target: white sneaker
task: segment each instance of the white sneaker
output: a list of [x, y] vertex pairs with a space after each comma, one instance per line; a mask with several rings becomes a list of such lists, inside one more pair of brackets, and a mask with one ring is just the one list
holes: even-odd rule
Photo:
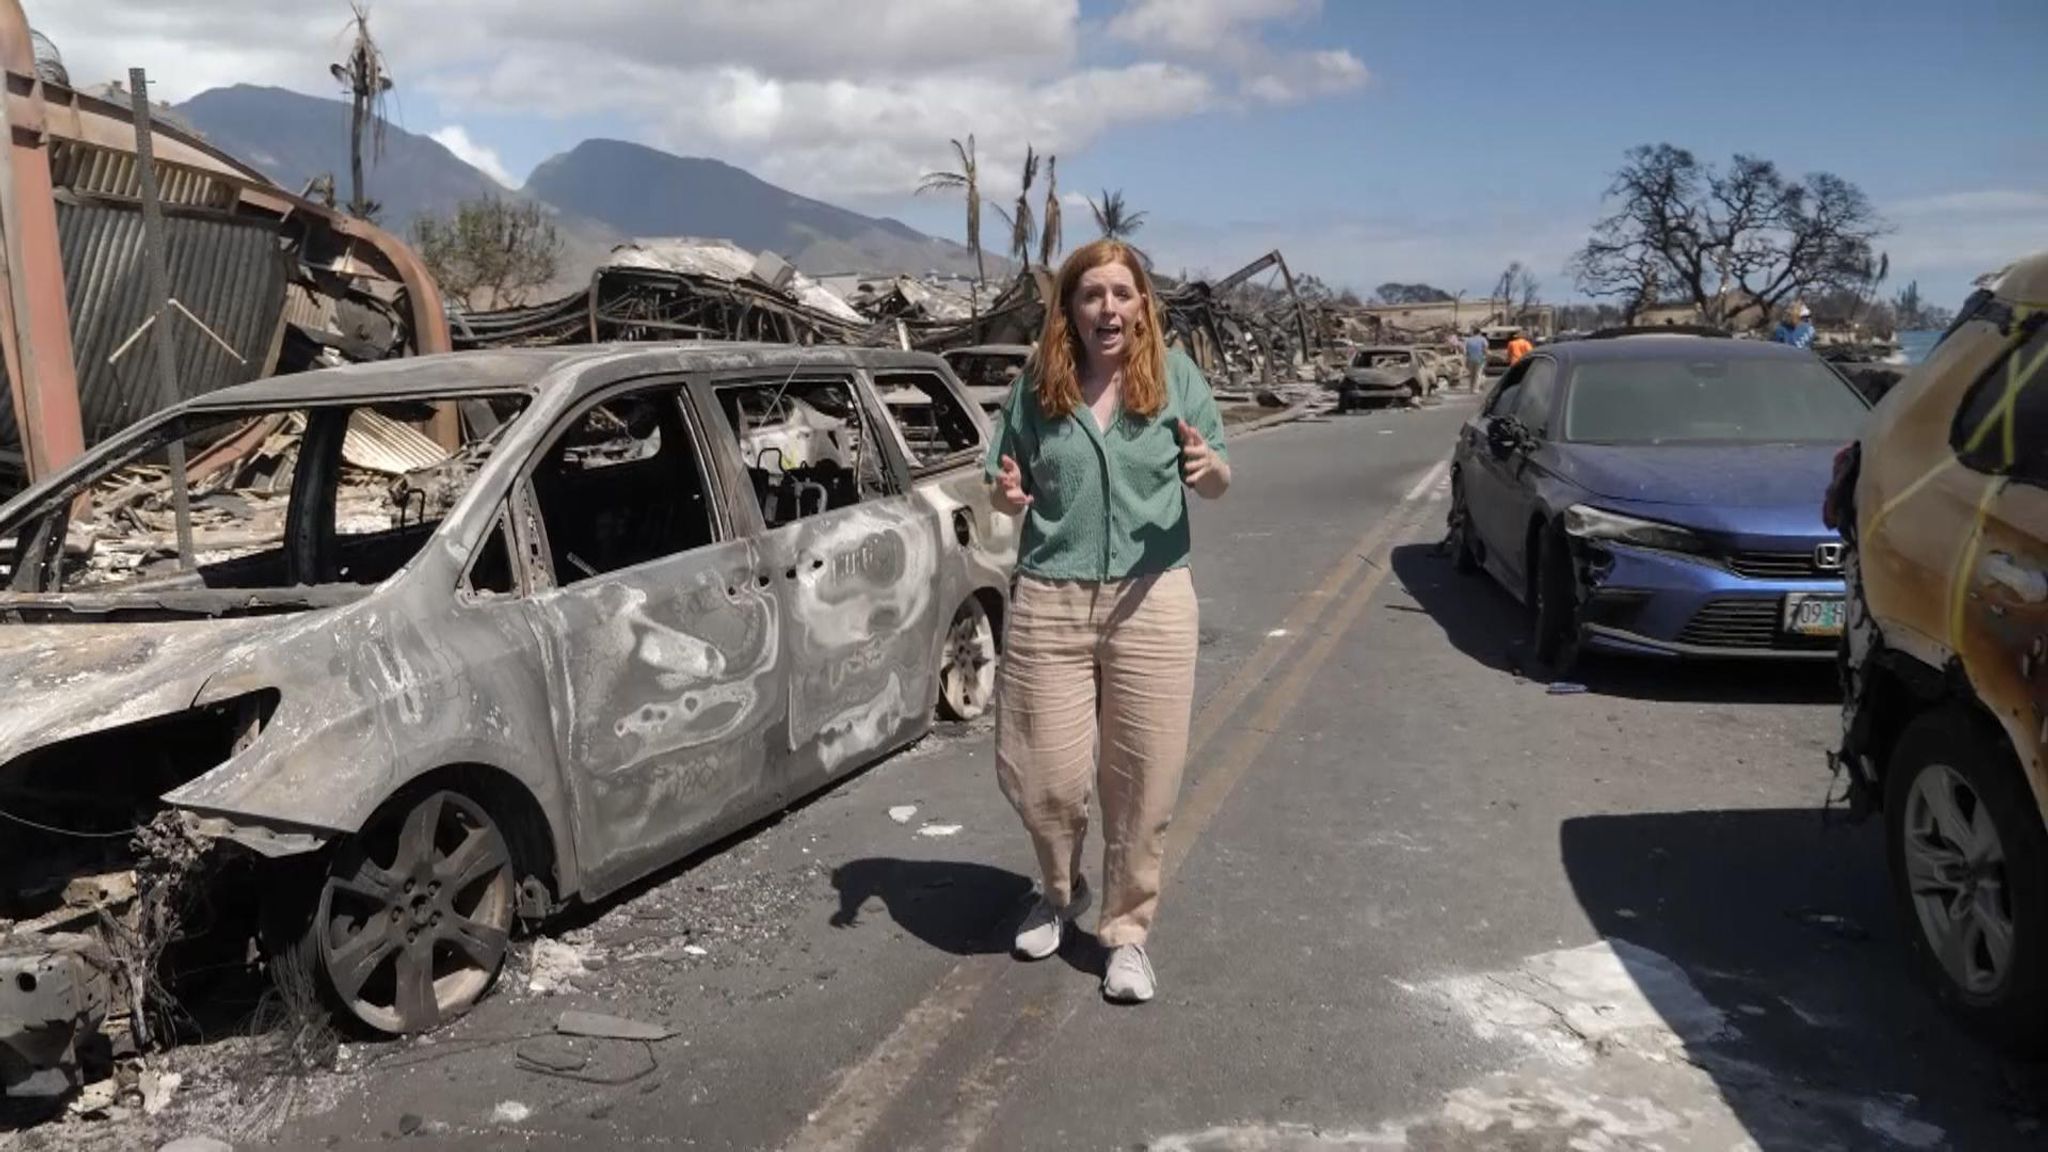
[[1075, 919], [1085, 910], [1090, 895], [1085, 879], [1078, 876], [1073, 884], [1068, 903], [1063, 909], [1055, 906], [1042, 894], [1019, 926], [1012, 949], [1019, 958], [1030, 960], [1043, 960], [1057, 953], [1061, 943], [1064, 924]]
[[1139, 945], [1126, 945], [1115, 948], [1108, 963], [1102, 987], [1103, 995], [1109, 1000], [1120, 1003], [1137, 1004], [1150, 1001], [1156, 993], [1156, 977], [1144, 948]]

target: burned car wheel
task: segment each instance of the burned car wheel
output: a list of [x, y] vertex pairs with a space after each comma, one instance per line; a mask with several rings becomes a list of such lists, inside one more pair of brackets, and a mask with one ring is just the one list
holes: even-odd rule
[[1902, 735], [1888, 767], [1885, 808], [1888, 855], [1894, 895], [1920, 975], [1969, 1028], [2017, 1056], [2037, 1056], [2048, 1050], [2048, 838], [2034, 801], [2003, 743], [1968, 716], [1943, 710], [1917, 718]]
[[944, 718], [957, 721], [974, 720], [985, 713], [993, 696], [996, 670], [997, 650], [993, 625], [984, 606], [975, 598], [969, 598], [957, 612], [946, 637], [940, 672], [939, 710]]
[[347, 846], [328, 871], [313, 925], [318, 959], [329, 988], [358, 1021], [380, 1031], [400, 1034], [428, 1030], [473, 1006], [490, 987], [506, 957], [514, 913], [515, 871], [506, 838], [484, 808], [462, 793], [443, 790], [426, 794], [408, 807], [387, 809]]

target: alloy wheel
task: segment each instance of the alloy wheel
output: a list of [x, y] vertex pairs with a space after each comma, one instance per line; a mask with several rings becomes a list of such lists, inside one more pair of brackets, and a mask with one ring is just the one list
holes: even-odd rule
[[1964, 778], [1947, 764], [1927, 764], [1911, 785], [1905, 815], [1904, 861], [1912, 901], [1923, 936], [1949, 978], [1966, 994], [1982, 998], [1996, 994], [2010, 974], [2014, 947], [2014, 916], [2007, 888], [2005, 851], [1988, 807]]
[[993, 625], [979, 600], [969, 599], [958, 611], [948, 631], [940, 673], [941, 679], [940, 706], [946, 718], [958, 721], [974, 720], [986, 712], [994, 692], [997, 653]]
[[514, 913], [515, 871], [506, 839], [482, 806], [458, 792], [436, 791], [372, 824], [335, 863], [322, 890], [316, 921], [319, 956], [331, 987], [353, 1015], [370, 1027], [389, 1033], [423, 1032], [470, 1008], [490, 986], [505, 960]]

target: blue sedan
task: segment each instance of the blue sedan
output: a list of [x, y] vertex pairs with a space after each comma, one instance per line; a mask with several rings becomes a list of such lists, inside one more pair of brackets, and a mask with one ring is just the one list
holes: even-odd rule
[[1854, 438], [1869, 406], [1851, 385], [1808, 350], [1722, 337], [1621, 332], [1546, 346], [1510, 369], [1463, 430], [1453, 458], [1450, 546], [1460, 571], [1488, 573], [1531, 609], [1531, 646], [1539, 662], [1561, 670], [1582, 650], [1668, 656], [1832, 659], [1845, 618], [1841, 540], [1822, 523], [1821, 508], [1836, 453]]

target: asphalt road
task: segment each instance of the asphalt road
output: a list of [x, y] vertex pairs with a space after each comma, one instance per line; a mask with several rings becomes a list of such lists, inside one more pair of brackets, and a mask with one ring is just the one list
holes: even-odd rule
[[[350, 1146], [881, 1149], [1738, 1148], [2023, 1148], [2048, 1144], [2027, 1088], [2039, 1071], [2009, 1067], [1955, 1032], [1911, 983], [1885, 896], [1878, 829], [1828, 821], [1826, 749], [1838, 723], [1831, 672], [1593, 664], [1574, 695], [1516, 673], [1523, 614], [1499, 589], [1455, 574], [1433, 548], [1443, 531], [1443, 460], [1471, 400], [1457, 396], [1435, 408], [1310, 419], [1234, 443], [1235, 490], [1197, 513], [1196, 581], [1204, 612], [1196, 744], [1169, 862], [1171, 877], [1152, 946], [1163, 994], [1145, 1008], [1113, 1008], [1098, 997], [1099, 949], [1082, 933], [1054, 961], [1018, 965], [1004, 953], [1031, 883], [1027, 842], [996, 788], [986, 727], [955, 728], [527, 945], [497, 993], [459, 1024], [420, 1042], [347, 1044], [338, 1072], [261, 1084], [232, 1061], [195, 1062], [153, 1137], [212, 1132], [244, 1145]], [[671, 1027], [660, 1042], [570, 1039], [549, 1033], [575, 1007]]]

